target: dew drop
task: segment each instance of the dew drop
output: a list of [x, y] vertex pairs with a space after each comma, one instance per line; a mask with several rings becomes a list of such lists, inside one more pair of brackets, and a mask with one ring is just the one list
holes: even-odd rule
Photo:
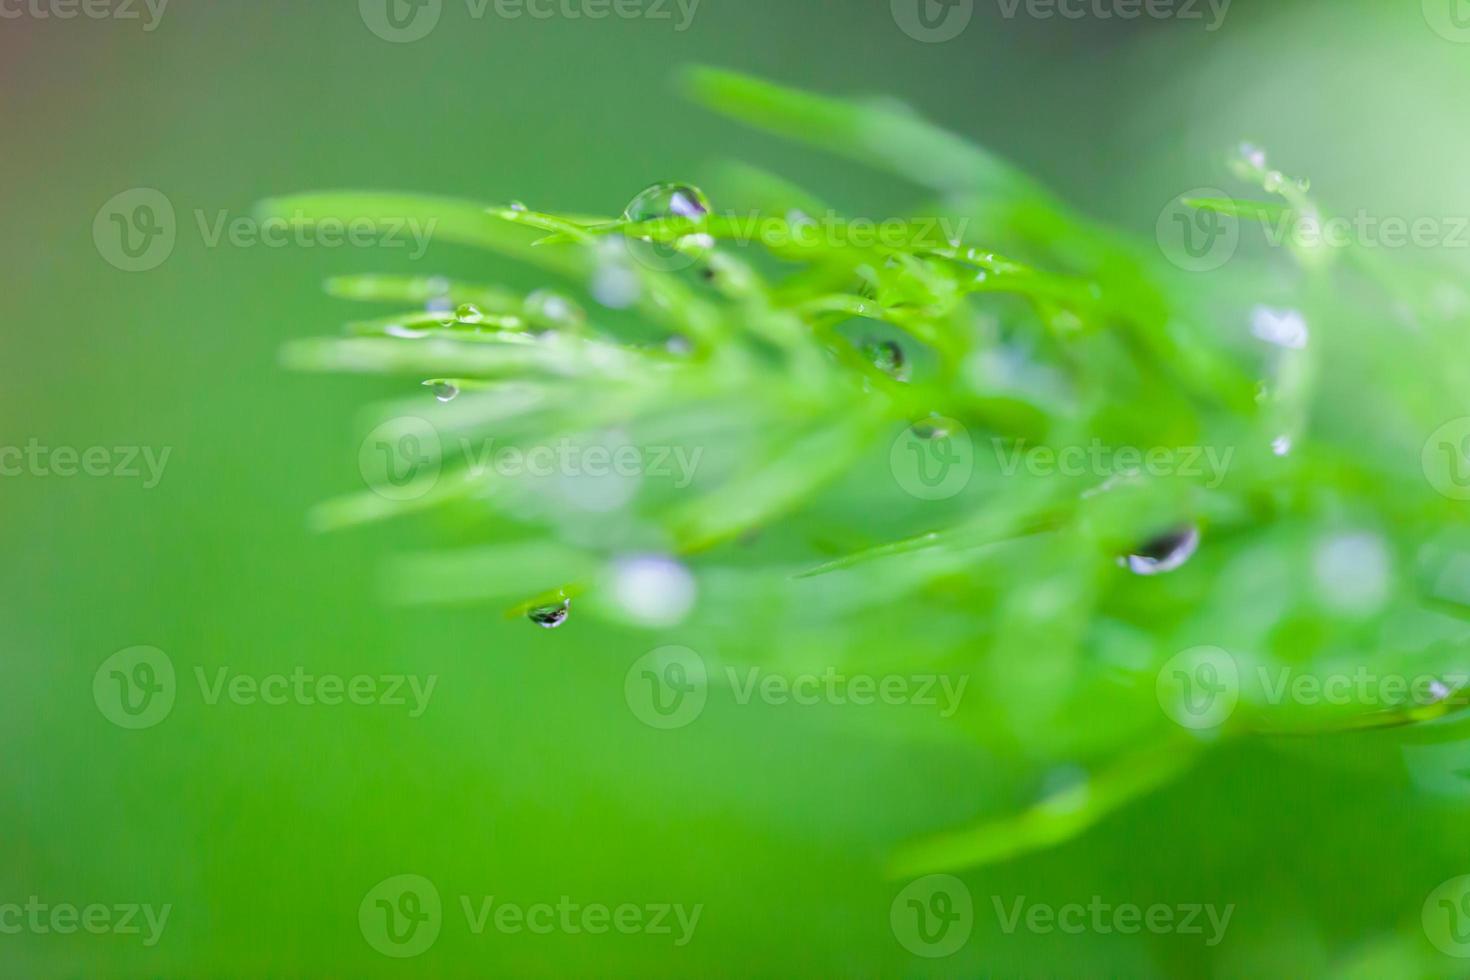
[[524, 213], [528, 211], [528, 206], [523, 202], [518, 200], [514, 200], [509, 203], [509, 208], [511, 211]]
[[455, 312], [455, 318], [459, 323], [472, 325], [484, 323], [485, 315], [475, 304], [466, 303], [459, 306]]
[[1269, 193], [1275, 193], [1281, 190], [1285, 183], [1285, 176], [1279, 171], [1274, 170], [1267, 173], [1264, 178], [1263, 187]]
[[950, 435], [949, 430], [943, 419], [936, 414], [932, 414], [927, 418], [917, 422], [911, 427], [912, 434], [921, 440], [945, 439]]
[[526, 315], [541, 326], [559, 329], [574, 329], [582, 326], [586, 323], [587, 315], [580, 305], [562, 294], [549, 290], [537, 290], [526, 298], [524, 306]]
[[536, 607], [530, 610], [527, 615], [529, 620], [536, 625], [545, 629], [555, 629], [563, 625], [567, 620], [569, 615], [570, 599], [564, 597], [560, 603]]
[[454, 384], [443, 381], [427, 381], [423, 384], [432, 390], [436, 399], [444, 404], [454, 400], [460, 393], [460, 389]]
[[711, 209], [710, 202], [701, 190], [691, 185], [672, 182], [653, 184], [635, 196], [625, 209], [624, 216], [628, 221], [637, 223], [675, 217], [697, 219], [709, 213]]
[[1186, 563], [1197, 551], [1201, 536], [1198, 528], [1191, 525], [1167, 532], [1145, 542], [1125, 558], [1120, 559], [1120, 563], [1136, 574], [1146, 576], [1160, 575], [1176, 570]]
[[868, 342], [863, 348], [865, 356], [880, 370], [899, 381], [907, 381], [909, 376], [907, 360], [902, 347], [894, 340]]

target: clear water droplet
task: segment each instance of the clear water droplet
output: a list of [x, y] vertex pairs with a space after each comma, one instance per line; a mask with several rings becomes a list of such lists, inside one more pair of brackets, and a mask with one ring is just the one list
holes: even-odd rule
[[1308, 345], [1310, 334], [1309, 327], [1302, 313], [1291, 309], [1275, 309], [1263, 306], [1253, 308], [1251, 316], [1251, 330], [1256, 337], [1271, 344], [1290, 349], [1303, 349]]
[[1268, 172], [1265, 176], [1263, 183], [1264, 190], [1270, 193], [1275, 193], [1281, 190], [1285, 183], [1285, 176], [1279, 171], [1272, 170]]
[[559, 293], [549, 290], [538, 290], [527, 296], [524, 306], [526, 315], [541, 326], [558, 329], [575, 329], [585, 325], [587, 318], [585, 310], [573, 300]]
[[518, 200], [514, 200], [510, 202], [509, 207], [511, 211], [524, 213], [529, 210], [526, 204]]
[[1201, 537], [1199, 529], [1194, 525], [1172, 530], [1148, 540], [1119, 562], [1135, 574], [1146, 576], [1160, 575], [1176, 570], [1186, 563], [1197, 551]]
[[903, 348], [894, 340], [868, 342], [864, 347], [864, 354], [878, 369], [900, 381], [907, 381], [909, 376], [907, 361]]
[[650, 186], [634, 197], [625, 210], [624, 217], [631, 222], [643, 222], [675, 217], [697, 219], [708, 214], [711, 209], [710, 202], [701, 190], [691, 185], [673, 182], [665, 182]]
[[441, 381], [425, 381], [424, 385], [432, 389], [433, 393], [437, 400], [443, 403], [447, 403], [455, 399], [460, 393], [460, 389], [452, 383]]
[[464, 303], [455, 310], [455, 318], [459, 323], [474, 325], [483, 323], [486, 315], [474, 303]]
[[545, 629], [557, 629], [567, 621], [569, 615], [570, 599], [564, 597], [560, 603], [536, 607], [530, 610], [527, 615], [529, 620], [536, 625]]
[[915, 423], [911, 428], [913, 435], [924, 440], [942, 439], [948, 437], [949, 430], [943, 419], [936, 414], [931, 414], [928, 418]]

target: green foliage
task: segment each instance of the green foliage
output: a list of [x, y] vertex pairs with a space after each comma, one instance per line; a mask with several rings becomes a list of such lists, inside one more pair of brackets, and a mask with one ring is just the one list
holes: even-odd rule
[[[335, 296], [406, 307], [400, 314], [353, 324], [348, 337], [299, 341], [284, 353], [293, 368], [397, 375], [415, 390], [427, 378], [463, 392], [442, 406], [425, 393], [381, 408], [381, 420], [422, 414], [444, 435], [443, 476], [426, 496], [398, 502], [369, 491], [323, 505], [317, 522], [335, 529], [436, 509], [464, 535], [492, 538], [394, 563], [388, 592], [406, 602], [482, 602], [516, 613], [564, 593], [576, 599], [572, 617], [620, 618], [603, 589], [609, 561], [633, 552], [676, 554], [696, 572], [701, 600], [680, 633], [714, 638], [719, 658], [793, 672], [833, 663], [867, 673], [930, 671], [973, 679], [958, 715], [926, 726], [884, 717], [894, 737], [955, 740], [1012, 761], [983, 820], [895, 855], [894, 871], [912, 873], [993, 861], [1064, 840], [1206, 757], [1212, 741], [1184, 731], [1162, 711], [1156, 681], [1175, 654], [1203, 645], [1227, 649], [1241, 666], [1240, 705], [1219, 734], [1260, 739], [1432, 721], [1466, 702], [1457, 689], [1428, 704], [1307, 704], [1271, 696], [1258, 677], [1332, 675], [1349, 665], [1450, 678], [1470, 659], [1470, 585], [1445, 572], [1465, 544], [1463, 507], [1426, 482], [1420, 456], [1430, 432], [1470, 409], [1462, 345], [1466, 298], [1437, 270], [1391, 266], [1360, 250], [1244, 253], [1214, 273], [1184, 273], [1149, 244], [1100, 228], [1003, 162], [896, 105], [836, 101], [706, 69], [687, 77], [691, 94], [717, 111], [894, 174], [921, 190], [912, 213], [873, 236], [861, 218], [819, 221], [819, 197], [745, 165], [725, 170], [730, 192], [710, 213], [649, 219], [579, 216], [403, 195], [321, 194], [269, 202], [268, 212], [298, 220], [411, 219], [434, 225], [437, 240], [474, 246], [537, 268], [593, 314], [542, 318], [547, 303], [495, 286], [373, 275], [333, 281]], [[678, 447], [701, 459], [689, 486], [648, 478], [616, 515], [582, 514], [546, 481], [482, 471], [460, 447], [492, 436], [500, 445], [595, 444]], [[962, 424], [975, 445], [974, 474], [962, 492], [931, 502], [904, 491], [890, 459], [932, 415]], [[1020, 451], [1134, 446], [1228, 465], [1063, 473], [1007, 465]], [[1305, 188], [1246, 159], [1235, 174], [1277, 200], [1189, 199], [1197, 211], [1251, 223], [1320, 212]], [[1200, 530], [1199, 552], [1169, 575], [1136, 575], [1120, 559], [1181, 526]], [[1258, 308], [1299, 313], [1311, 342], [1274, 347], [1249, 335]], [[1383, 572], [1334, 566], [1341, 542], [1364, 543]], [[1085, 783], [1040, 793], [1043, 772], [1080, 766]], [[474, 306], [472, 316], [423, 311], [429, 299]]]

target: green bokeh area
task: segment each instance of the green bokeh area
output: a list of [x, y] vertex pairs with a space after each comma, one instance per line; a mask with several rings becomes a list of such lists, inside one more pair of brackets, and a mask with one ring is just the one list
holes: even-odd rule
[[[323, 293], [322, 280], [359, 271], [454, 276], [530, 291], [542, 283], [534, 269], [442, 242], [418, 259], [391, 249], [275, 247], [212, 237], [266, 199], [315, 189], [397, 190], [611, 215], [654, 180], [691, 179], [717, 195], [720, 160], [755, 162], [875, 220], [915, 205], [916, 188], [714, 116], [677, 91], [682, 65], [722, 65], [821, 93], [895, 97], [1016, 163], [1085, 213], [1149, 242], [1161, 207], [1186, 189], [1220, 183], [1225, 149], [1254, 138], [1333, 198], [1389, 214], [1470, 214], [1462, 101], [1470, 55], [1415, 4], [1235, 2], [1225, 23], [1009, 17], [982, 0], [961, 37], [930, 45], [901, 32], [886, 0], [837, 3], [703, 0], [684, 31], [676, 3], [668, 19], [473, 17], [461, 0], [446, 0], [438, 28], [414, 43], [389, 43], [369, 30], [356, 2], [174, 3], [159, 22], [25, 16], [0, 21], [1, 197], [4, 201], [0, 446], [147, 447], [164, 463], [159, 479], [35, 474], [0, 478], [5, 684], [0, 695], [0, 905], [169, 907], [160, 939], [141, 934], [21, 927], [0, 908], [0, 977], [967, 976], [1453, 977], [1467, 975], [1435, 925], [1462, 897], [1448, 882], [1470, 871], [1464, 795], [1429, 792], [1404, 762], [1418, 743], [1452, 743], [1462, 728], [1234, 741], [1070, 840], [915, 890], [887, 864], [902, 843], [1020, 807], [1072, 770], [1030, 774], [1023, 760], [954, 737], [909, 706], [746, 704], [716, 691], [695, 723], [669, 732], [643, 723], [624, 696], [628, 668], [658, 645], [686, 645], [716, 660], [762, 622], [650, 632], [582, 618], [545, 632], [489, 603], [409, 608], [386, 601], [384, 570], [397, 554], [485, 539], [433, 514], [337, 534], [312, 531], [307, 516], [320, 502], [358, 489], [364, 405], [406, 394], [390, 379], [293, 374], [279, 364], [288, 341], [331, 333], [358, 311]], [[94, 217], [112, 196], [136, 187], [162, 192], [177, 214], [177, 241], [167, 261], [145, 273], [120, 271], [94, 245]], [[212, 695], [220, 679], [298, 675], [434, 680], [428, 704], [328, 704]], [[1092, 904], [1232, 909], [1220, 942], [1203, 931], [1027, 926], [1026, 908]], [[147, 728], [102, 708], [114, 668], [136, 680], [137, 660], [175, 671], [173, 709]], [[909, 933], [904, 910], [953, 911], [931, 889], [969, 898], [969, 937], [946, 957]], [[834, 662], [892, 666], [926, 637], [899, 614]], [[417, 956], [377, 931], [385, 914], [435, 918], [440, 932]], [[494, 925], [500, 905], [553, 907], [549, 930]], [[625, 907], [669, 930], [601, 928]], [[686, 937], [675, 914], [646, 910], [677, 905], [699, 917]], [[772, 642], [821, 644], [820, 631]], [[897, 528], [878, 512], [872, 537]]]

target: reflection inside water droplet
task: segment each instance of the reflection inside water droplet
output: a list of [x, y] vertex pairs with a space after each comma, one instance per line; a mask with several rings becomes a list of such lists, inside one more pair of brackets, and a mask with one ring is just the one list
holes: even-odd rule
[[1181, 567], [1196, 553], [1201, 536], [1198, 528], [1192, 525], [1173, 530], [1146, 541], [1132, 553], [1118, 561], [1135, 574], [1149, 576], [1168, 573]]
[[909, 376], [907, 361], [903, 348], [894, 340], [868, 342], [864, 347], [865, 356], [880, 370], [899, 381], [907, 381]]
[[650, 186], [634, 197], [625, 210], [624, 217], [630, 222], [643, 222], [675, 217], [697, 219], [709, 213], [711, 209], [709, 199], [695, 186], [668, 181]]
[[555, 629], [561, 626], [567, 621], [569, 614], [570, 598], [564, 598], [560, 603], [533, 608], [528, 613], [528, 619], [536, 625], [545, 629]]
[[483, 323], [485, 319], [484, 313], [475, 305], [471, 303], [466, 303], [459, 306], [454, 314], [458, 323], [473, 325]]
[[460, 389], [454, 384], [443, 381], [425, 381], [424, 385], [431, 388], [436, 399], [443, 403], [447, 403], [455, 399], [460, 393]]

